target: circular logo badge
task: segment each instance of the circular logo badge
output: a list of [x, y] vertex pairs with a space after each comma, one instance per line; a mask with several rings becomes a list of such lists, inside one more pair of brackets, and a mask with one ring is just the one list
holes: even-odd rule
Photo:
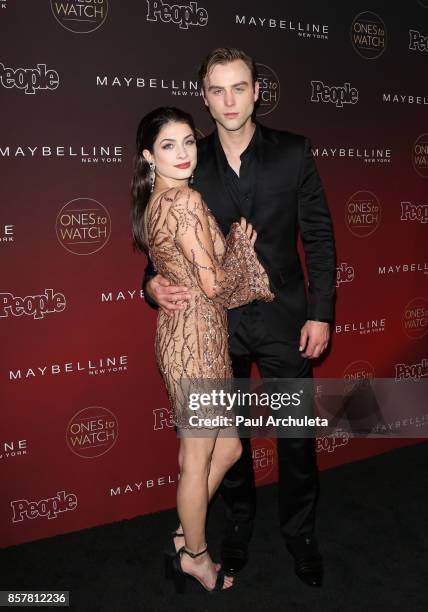
[[51, 9], [54, 16], [58, 23], [67, 30], [74, 33], [90, 33], [102, 26], [106, 19], [108, 11], [108, 0], [50, 0]]
[[369, 362], [365, 360], [357, 360], [350, 363], [345, 369], [343, 373], [343, 378], [345, 382], [343, 391], [346, 393], [350, 391], [354, 386], [362, 380], [375, 378], [375, 370], [373, 365]]
[[276, 465], [276, 449], [274, 443], [271, 439], [266, 439], [256, 438], [251, 440], [252, 454], [253, 464], [256, 482], [258, 483], [270, 476]]
[[345, 207], [345, 223], [350, 232], [355, 236], [360, 238], [369, 236], [374, 233], [379, 226], [381, 221], [381, 206], [379, 201], [375, 194], [369, 191], [358, 191], [351, 196], [348, 200]]
[[405, 307], [402, 321], [404, 333], [411, 339], [418, 339], [423, 337], [426, 335], [428, 328], [428, 300], [422, 297], [418, 297], [411, 300]]
[[93, 254], [102, 249], [107, 243], [110, 237], [111, 229], [111, 221], [110, 216], [107, 210], [102, 204], [95, 200], [90, 198], [77, 198], [69, 202], [62, 207], [56, 218], [56, 235], [61, 245], [68, 251], [74, 254], [81, 255], [88, 255]]
[[109, 410], [103, 407], [93, 406], [84, 409], [76, 413], [70, 420], [67, 426], [66, 435], [67, 444], [71, 451], [80, 457], [89, 458], [99, 457], [109, 451], [116, 442], [118, 435], [118, 422], [116, 416]]
[[370, 11], [363, 11], [356, 16], [353, 21], [351, 27], [351, 40], [353, 48], [359, 55], [365, 59], [376, 59], [382, 55], [386, 48], [387, 42], [387, 34], [385, 25], [382, 19], [377, 14]]
[[350, 363], [345, 369], [343, 373], [343, 380], [353, 381], [370, 378], [374, 378], [375, 374], [375, 370], [373, 365], [369, 362], [364, 360], [357, 360]]
[[280, 82], [276, 73], [268, 65], [257, 63], [259, 87], [259, 105], [257, 109], [257, 116], [263, 116], [267, 115], [273, 111], [279, 103], [280, 95]]
[[413, 146], [412, 153], [412, 162], [414, 170], [423, 178], [428, 178], [428, 134], [423, 134], [418, 137]]

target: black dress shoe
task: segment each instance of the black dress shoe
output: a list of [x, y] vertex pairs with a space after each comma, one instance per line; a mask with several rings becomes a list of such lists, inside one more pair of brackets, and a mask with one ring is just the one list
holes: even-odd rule
[[302, 536], [287, 540], [286, 544], [289, 551], [294, 558], [294, 567], [296, 575], [306, 584], [310, 586], [321, 586], [324, 572], [323, 567], [322, 557], [318, 549], [316, 538], [313, 536]]
[[248, 544], [251, 537], [252, 529], [252, 521], [228, 521], [221, 549], [221, 554], [222, 566], [226, 574], [230, 575], [234, 575], [240, 571], [246, 564], [248, 560]]

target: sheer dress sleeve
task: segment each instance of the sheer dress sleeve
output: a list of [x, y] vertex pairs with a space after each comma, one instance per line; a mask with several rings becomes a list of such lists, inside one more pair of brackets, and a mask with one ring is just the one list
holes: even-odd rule
[[190, 271], [198, 286], [208, 298], [230, 309], [246, 304], [254, 300], [272, 301], [275, 297], [270, 290], [268, 276], [259, 261], [249, 239], [238, 222], [233, 223], [226, 239], [226, 249], [223, 256], [219, 257], [215, 251], [209, 223], [210, 212], [198, 192], [190, 189], [178, 190], [169, 210], [168, 225], [177, 246], [183, 254], [189, 266]]

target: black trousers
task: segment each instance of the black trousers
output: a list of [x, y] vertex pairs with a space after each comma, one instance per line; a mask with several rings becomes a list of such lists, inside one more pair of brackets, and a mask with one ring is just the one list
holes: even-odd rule
[[[279, 505], [279, 516], [281, 532], [286, 539], [309, 534], [314, 530], [316, 505], [319, 493], [318, 471], [314, 438], [284, 438], [277, 437]], [[294, 342], [287, 342], [276, 339], [268, 332], [256, 301], [245, 307], [236, 331], [230, 339], [230, 350], [235, 378], [250, 378], [251, 364], [256, 361], [261, 378], [312, 378], [312, 367], [309, 359], [301, 357], [298, 349], [299, 339]], [[225, 503], [228, 519], [237, 521], [251, 520], [255, 517], [256, 503], [256, 492], [250, 438], [241, 438], [243, 449], [241, 457], [226, 474], [219, 491]]]

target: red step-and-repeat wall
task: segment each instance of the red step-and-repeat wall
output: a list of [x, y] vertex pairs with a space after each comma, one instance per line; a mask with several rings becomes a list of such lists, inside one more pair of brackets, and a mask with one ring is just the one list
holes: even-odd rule
[[[0, 58], [1, 265], [0, 310], [1, 335], [0, 500], [0, 546], [6, 546], [174, 507], [177, 478], [177, 443], [153, 350], [156, 313], [145, 304], [140, 285], [146, 258], [132, 252], [129, 219], [131, 178], [136, 128], [142, 115], [159, 105], [175, 105], [193, 113], [200, 134], [208, 134], [214, 126], [203, 104], [196, 75], [200, 59], [215, 46], [238, 46], [257, 59], [262, 95], [257, 117], [264, 124], [309, 136], [332, 211], [338, 252], [336, 319], [330, 353], [316, 368], [316, 376], [341, 378], [427, 376], [427, 337], [426, 246], [428, 214], [428, 0], [399, 3], [357, 0], [324, 2], [178, 0], [177, 4], [160, 0], [0, 0], [1, 53]], [[321, 469], [408, 444], [409, 440], [360, 440], [343, 437], [317, 440]], [[267, 484], [276, 480], [275, 445], [271, 440], [253, 440], [257, 484]]]

